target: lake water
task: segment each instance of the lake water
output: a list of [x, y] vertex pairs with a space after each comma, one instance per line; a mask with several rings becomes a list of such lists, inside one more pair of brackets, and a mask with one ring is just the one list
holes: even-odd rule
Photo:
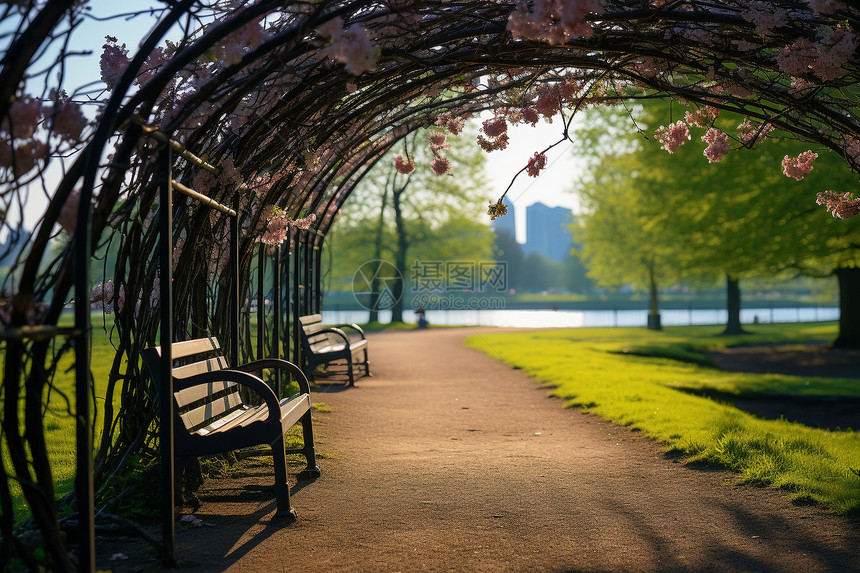
[[[647, 310], [501, 310], [445, 310], [427, 311], [426, 316], [430, 325], [462, 325], [547, 328], [557, 327], [644, 327], [647, 323]], [[741, 320], [743, 324], [764, 323], [812, 322], [839, 320], [839, 307], [814, 307], [810, 308], [746, 308], [741, 310]], [[662, 326], [726, 324], [728, 311], [723, 309], [676, 309], [660, 311]], [[369, 311], [336, 311], [323, 311], [323, 320], [328, 323], [364, 323], [368, 321]], [[405, 322], [416, 323], [416, 315], [411, 311], [405, 311], [404, 318]], [[391, 315], [390, 311], [380, 311], [380, 322], [389, 322]]]

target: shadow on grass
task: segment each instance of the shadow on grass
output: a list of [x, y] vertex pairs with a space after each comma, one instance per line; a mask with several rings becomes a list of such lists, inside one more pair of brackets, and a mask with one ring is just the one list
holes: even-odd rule
[[860, 429], [860, 398], [835, 396], [789, 396], [751, 395], [739, 396], [735, 394], [709, 389], [681, 387], [674, 387], [676, 390], [728, 404], [761, 418], [773, 420], [783, 419], [819, 429], [836, 430]]

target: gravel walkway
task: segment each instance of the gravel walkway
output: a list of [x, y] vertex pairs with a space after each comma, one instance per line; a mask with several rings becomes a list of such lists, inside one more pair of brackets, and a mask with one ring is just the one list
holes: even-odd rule
[[[177, 532], [177, 554], [189, 571], [413, 572], [418, 571], [503, 572], [572, 571], [754, 571], [759, 572], [860, 571], [860, 527], [816, 508], [794, 506], [779, 492], [735, 484], [736, 476], [722, 470], [686, 466], [640, 435], [575, 410], [568, 410], [525, 376], [462, 344], [472, 328], [371, 334], [372, 378], [360, 378], [355, 389], [326, 383], [313, 399], [326, 403], [333, 411], [316, 415], [318, 450], [331, 456], [320, 459], [321, 479], [294, 487], [293, 501], [300, 519], [286, 528], [272, 519], [275, 504], [265, 488], [272, 483], [271, 468], [254, 467], [224, 479], [208, 479], [201, 494], [203, 504], [196, 514], [208, 525]], [[117, 571], [146, 567], [133, 553], [128, 561], [99, 564]]]

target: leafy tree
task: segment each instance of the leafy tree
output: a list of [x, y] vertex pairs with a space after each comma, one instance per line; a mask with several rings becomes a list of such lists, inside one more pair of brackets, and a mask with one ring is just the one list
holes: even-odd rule
[[[824, 187], [843, 188], [852, 184], [853, 175], [841, 165], [842, 159], [821, 150], [813, 172], [802, 181], [787, 178], [776, 166], [784, 155], [794, 157], [806, 149], [794, 142], [779, 140], [773, 133], [754, 154], [743, 149], [731, 152], [719, 162], [707, 164], [697, 141], [705, 130], [692, 128], [692, 142], [675, 150], [673, 158], [651, 142], [631, 145], [629, 152], [620, 157], [601, 156], [595, 161], [601, 172], [591, 177], [596, 182], [606, 181], [605, 171], [612, 170], [616, 185], [627, 188], [619, 192], [623, 197], [619, 212], [629, 221], [632, 211], [640, 215], [639, 225], [654, 232], [647, 245], [653, 249], [653, 241], [660, 239], [672, 246], [672, 264], [679, 274], [703, 278], [725, 276], [729, 309], [728, 333], [740, 333], [740, 280], [787, 268], [794, 268], [823, 275], [829, 272], [848, 277], [857, 264], [858, 225], [851, 221], [835, 220], [819, 211], [812, 200], [814, 190]], [[639, 105], [636, 115], [646, 133], [651, 133], [660, 122], [671, 123], [673, 109], [665, 104]], [[736, 134], [735, 127], [742, 122], [738, 116], [723, 114], [713, 124], [722, 131]], [[627, 239], [602, 244], [607, 250], [629, 248]], [[618, 206], [618, 199], [599, 193], [596, 200]], [[846, 313], [843, 306], [842, 330], [846, 329]], [[641, 233], [643, 229], [628, 230], [627, 235]]]
[[[381, 159], [356, 189], [343, 209], [328, 238], [332, 253], [329, 284], [338, 290], [348, 288], [358, 266], [364, 261], [389, 260], [404, 279], [397, 288], [391, 321], [403, 321], [406, 287], [410, 285], [416, 261], [473, 261], [491, 259], [493, 234], [489, 227], [475, 218], [485, 209], [489, 195], [484, 185], [484, 155], [471, 141], [475, 133], [468, 129], [458, 137], [448, 139], [451, 174], [435, 175], [429, 167], [434, 154], [428, 144], [428, 135], [436, 130], [422, 130], [410, 134]], [[418, 167], [410, 174], [399, 173], [395, 168], [396, 155], [413, 159]], [[463, 214], [476, 214], [472, 218]]]

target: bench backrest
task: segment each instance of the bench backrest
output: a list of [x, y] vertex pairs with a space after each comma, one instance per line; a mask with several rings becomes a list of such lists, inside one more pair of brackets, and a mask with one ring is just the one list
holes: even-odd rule
[[320, 332], [330, 327], [322, 322], [322, 314], [315, 314], [299, 317], [304, 335], [303, 340], [303, 346], [306, 345], [305, 351], [315, 352], [320, 349], [335, 344], [343, 344], [343, 340], [338, 336], [328, 332]]
[[[239, 392], [239, 385], [233, 382], [213, 382], [174, 392], [176, 414], [186, 429], [192, 431], [207, 425], [213, 421], [243, 407], [244, 403]], [[174, 379], [183, 379], [200, 373], [220, 370], [227, 367], [226, 358], [221, 354], [219, 341], [215, 337], [206, 338], [173, 343], [171, 347], [172, 358], [174, 362], [173, 375]], [[144, 350], [144, 359], [156, 383], [160, 385], [159, 366], [161, 359], [161, 346]]]

